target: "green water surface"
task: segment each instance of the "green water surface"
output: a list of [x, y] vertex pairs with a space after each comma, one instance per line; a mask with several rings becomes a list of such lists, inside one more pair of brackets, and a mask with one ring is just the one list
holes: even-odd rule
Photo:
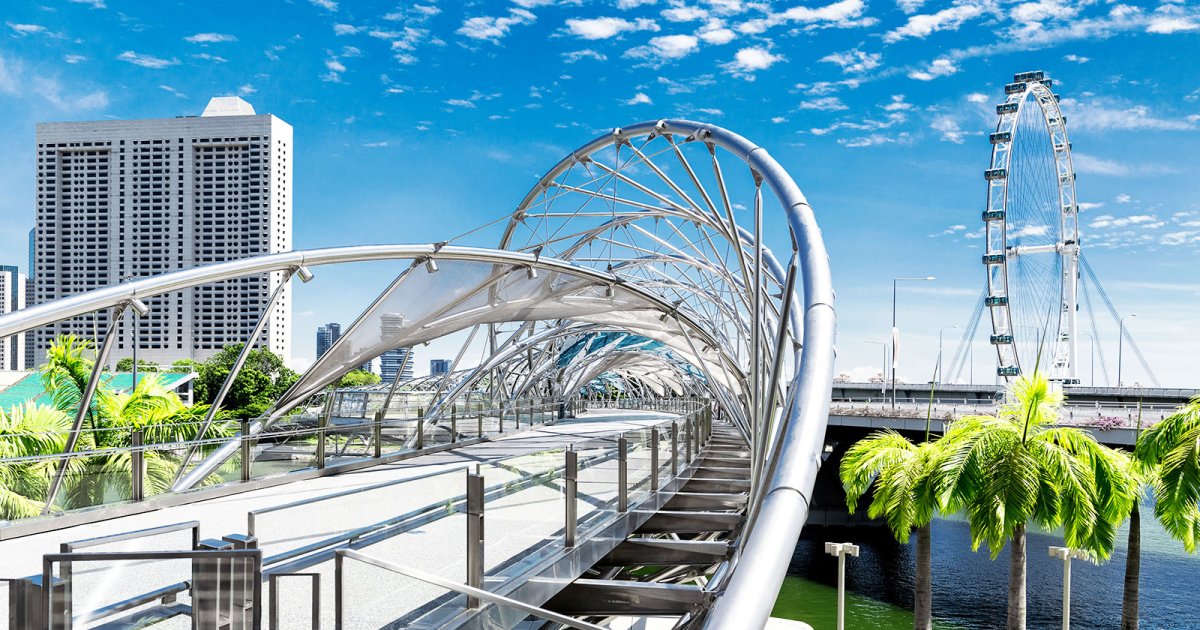
[[[836, 630], [836, 588], [794, 576], [786, 576], [772, 612], [773, 617], [806, 622], [816, 630]], [[911, 611], [853, 593], [846, 593], [846, 630], [910, 630], [913, 625], [913, 615]], [[943, 630], [951, 630], [958, 627], [934, 621], [933, 628]]]

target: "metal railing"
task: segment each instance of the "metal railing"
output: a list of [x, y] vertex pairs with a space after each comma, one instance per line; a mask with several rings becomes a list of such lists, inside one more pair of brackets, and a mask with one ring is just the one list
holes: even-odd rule
[[[852, 416], [870, 418], [924, 419], [928, 417], [940, 423], [951, 421], [965, 415], [993, 415], [1001, 409], [996, 404], [968, 404], [940, 402], [936, 401], [931, 405], [927, 399], [893, 407], [890, 402], [834, 402], [829, 409], [830, 416]], [[1143, 407], [1140, 411], [1137, 407], [1104, 405], [1081, 404], [1063, 406], [1057, 419], [1060, 426], [1072, 426], [1104, 430], [1137, 428], [1140, 419], [1142, 429], [1151, 426], [1174, 414], [1176, 407], [1169, 406]]]
[[[155, 459], [156, 479], [162, 480], [164, 468], [173, 477], [189, 449], [196, 448], [203, 454], [235, 441], [239, 452], [231, 461], [207, 478], [205, 486], [177, 494], [204, 493], [222, 487], [294, 473], [361, 465], [450, 448], [557, 421], [565, 409], [560, 405], [540, 398], [511, 401], [475, 401], [443, 407], [441, 415], [427, 416], [427, 404], [392, 405], [386, 415], [378, 411], [368, 419], [340, 417], [331, 413], [297, 414], [261, 433], [250, 430], [257, 419], [228, 423], [240, 429], [229, 436], [220, 435], [199, 440], [152, 442], [146, 435], [170, 435], [201, 423], [178, 423], [143, 429], [105, 428], [80, 430], [85, 443], [112, 443], [114, 433], [126, 444], [69, 453], [42, 453], [0, 459], [0, 467], [25, 467], [24, 473], [54, 469], [68, 459], [76, 462], [64, 476], [64, 486], [87, 483], [101, 491], [71, 494], [69, 500], [60, 494], [52, 514], [40, 520], [52, 519], [74, 510], [134, 503], [170, 492], [166, 485], [149, 483], [146, 460]], [[2, 439], [14, 441], [46, 437], [46, 433], [6, 434]], [[127, 460], [126, 472], [114, 473], [110, 465], [100, 469], [100, 462]], [[0, 529], [13, 524], [39, 519], [0, 521]], [[26, 497], [44, 503], [45, 495]], [[93, 499], [85, 503], [76, 502], [81, 495]]]

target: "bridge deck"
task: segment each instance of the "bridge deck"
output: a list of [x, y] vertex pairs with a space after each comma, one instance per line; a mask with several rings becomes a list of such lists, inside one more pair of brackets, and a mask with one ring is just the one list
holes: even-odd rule
[[[487, 486], [510, 481], [505, 475], [510, 466], [494, 466], [500, 460], [637, 431], [678, 416], [656, 411], [592, 410], [577, 417], [475, 445], [356, 470], [38, 534], [0, 542], [0, 578], [14, 578], [41, 573], [43, 554], [57, 552], [61, 543], [197, 520], [202, 539], [247, 533], [247, 513], [356, 489], [343, 497], [259, 516], [254, 525], [269, 566], [273, 557], [364, 525], [373, 524], [462, 494], [465, 489], [465, 468], [481, 465]], [[561, 493], [548, 486], [536, 486], [488, 501], [485, 559], [489, 582], [520, 570], [521, 556], [562, 528]], [[465, 574], [465, 515], [446, 514], [401, 536], [388, 537], [367, 548], [370, 552], [462, 582]], [[102, 607], [124, 594], [142, 593], [191, 578], [187, 561], [160, 561], [115, 567], [77, 566], [74, 571], [74, 597]], [[357, 566], [347, 568], [347, 609], [369, 611], [394, 619], [445, 592], [400, 576]], [[323, 627], [332, 623], [333, 576], [331, 555], [310, 554], [274, 565], [278, 569], [321, 573]], [[191, 532], [179, 531], [100, 547], [95, 551], [122, 551], [190, 548]], [[580, 473], [580, 493], [595, 504], [608, 499], [607, 477], [614, 466], [603, 461], [587, 474]], [[308, 615], [306, 603], [286, 607], [281, 627], [302, 627]], [[297, 582], [279, 588], [288, 599], [308, 600], [308, 585]], [[522, 474], [537, 469], [537, 461], [519, 460]], [[7, 597], [0, 597], [0, 620], [7, 619]], [[631, 479], [640, 464], [630, 458]], [[393, 486], [375, 487], [404, 479], [413, 480]], [[550, 454], [545, 465], [562, 465]], [[581, 501], [580, 517], [585, 517], [589, 508]]]

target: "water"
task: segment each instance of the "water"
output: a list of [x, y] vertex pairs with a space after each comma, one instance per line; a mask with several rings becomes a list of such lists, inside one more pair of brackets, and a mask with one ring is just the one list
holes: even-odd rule
[[[884, 528], [821, 529], [808, 529], [793, 554], [789, 580], [783, 585], [776, 608], [776, 616], [807, 621], [817, 630], [834, 628], [837, 560], [823, 553], [825, 540], [854, 542], [860, 545], [860, 557], [847, 559], [847, 628], [911, 629], [914, 549], [896, 542]], [[968, 524], [957, 519], [938, 519], [932, 527], [933, 606], [937, 628], [1003, 628], [1006, 612], [1008, 557], [1007, 547], [993, 562], [985, 548], [971, 553]], [[1154, 518], [1151, 505], [1142, 507], [1142, 558], [1140, 588], [1140, 623], [1143, 630], [1200, 628], [1200, 608], [1193, 605], [1200, 557], [1187, 555], [1180, 543], [1169, 537]], [[1118, 534], [1119, 545], [1108, 562], [1099, 565], [1077, 560], [1072, 563], [1072, 628], [1119, 628], [1126, 553], [1127, 527]], [[1048, 556], [1049, 545], [1063, 545], [1061, 536], [1032, 531], [1027, 536], [1027, 619], [1029, 628], [1061, 628], [1062, 562]]]

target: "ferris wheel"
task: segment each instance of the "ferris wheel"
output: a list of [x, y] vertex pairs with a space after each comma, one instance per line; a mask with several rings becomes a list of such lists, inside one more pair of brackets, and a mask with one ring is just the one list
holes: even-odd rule
[[1066, 384], [1080, 383], [1076, 375], [1078, 290], [1080, 251], [1074, 174], [1066, 123], [1050, 81], [1042, 71], [1019, 73], [1005, 88], [1006, 100], [996, 107], [998, 118], [996, 129], [989, 137], [992, 147], [990, 167], [984, 172], [987, 185], [987, 207], [983, 214], [987, 247], [983, 258], [987, 279], [985, 304], [992, 322], [991, 343], [998, 353], [998, 375], [1007, 379], [1039, 369], [1048, 373], [1051, 379]]

